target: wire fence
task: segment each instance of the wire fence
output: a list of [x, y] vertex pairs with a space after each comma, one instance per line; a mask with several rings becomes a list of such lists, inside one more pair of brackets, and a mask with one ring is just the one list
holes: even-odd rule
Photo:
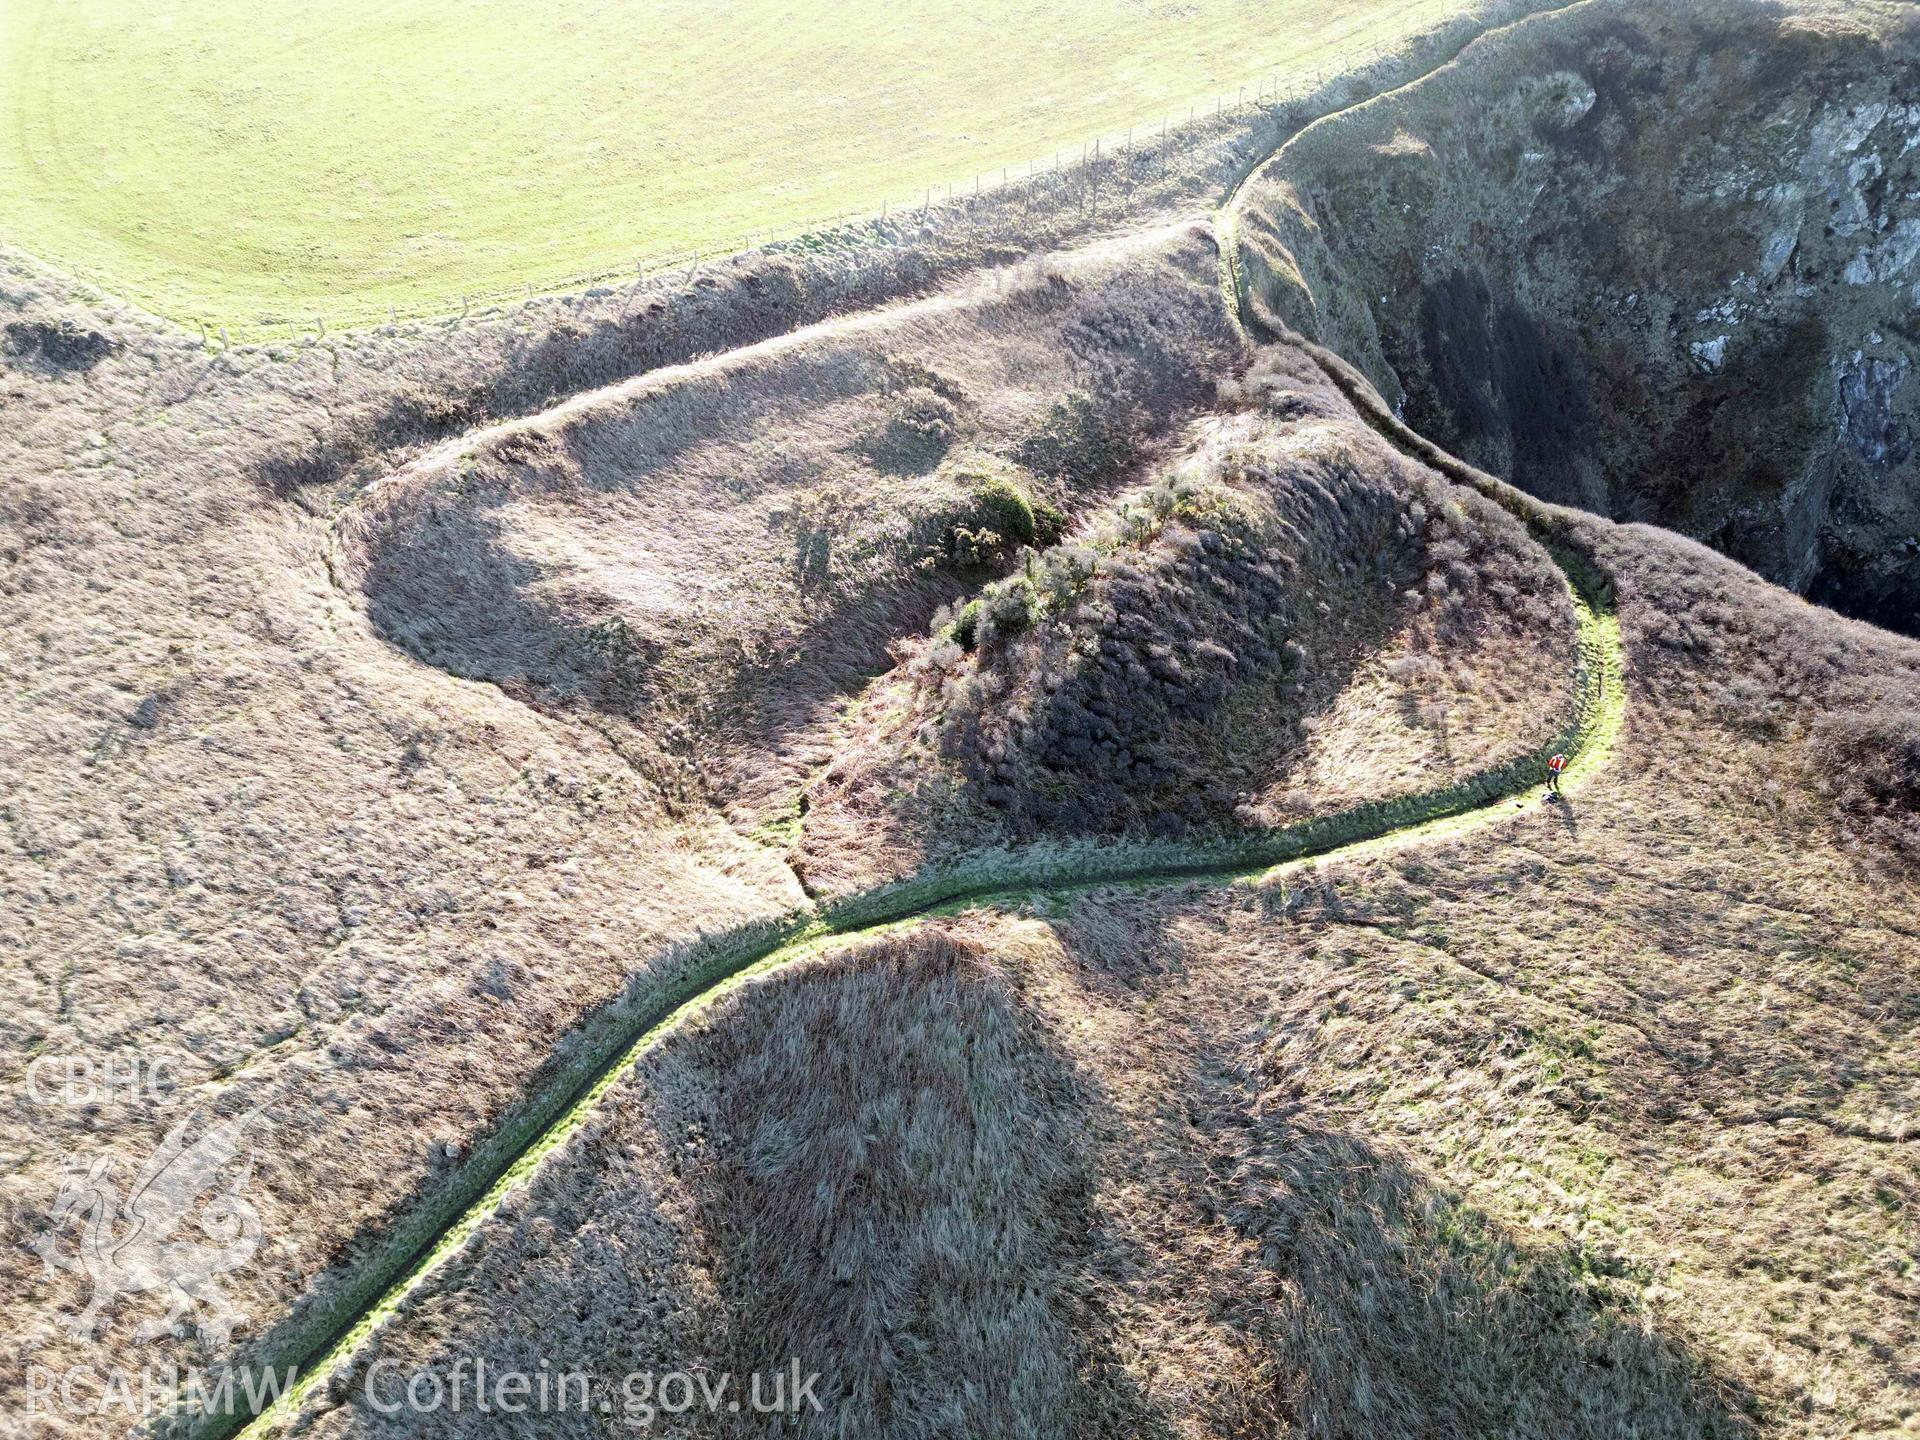
[[[626, 287], [632, 300], [645, 288], [689, 282], [703, 266], [728, 264], [779, 246], [824, 247], [895, 238], [903, 227], [920, 223], [963, 224], [981, 209], [1075, 200], [1096, 219], [1104, 202], [1117, 210], [1144, 183], [1167, 179], [1175, 157], [1217, 140], [1220, 125], [1261, 114], [1277, 117], [1308, 102], [1334, 82], [1363, 83], [1376, 65], [1405, 56], [1402, 46], [1381, 44], [1349, 50], [1311, 70], [1276, 65], [1266, 67], [1249, 83], [1216, 95], [1211, 109], [1199, 102], [1143, 122], [1017, 164], [973, 171], [972, 177], [927, 184], [914, 194], [868, 206], [754, 228], [715, 244], [636, 254], [630, 264], [449, 296], [442, 302], [388, 307], [388, 322], [463, 319], [475, 312], [496, 313], [515, 303], [598, 301]], [[269, 340], [284, 328], [287, 340], [321, 340], [333, 329], [378, 326], [378, 319], [359, 318], [335, 328], [324, 313], [266, 318], [259, 327]], [[227, 329], [201, 325], [203, 340], [216, 349], [232, 344]]]

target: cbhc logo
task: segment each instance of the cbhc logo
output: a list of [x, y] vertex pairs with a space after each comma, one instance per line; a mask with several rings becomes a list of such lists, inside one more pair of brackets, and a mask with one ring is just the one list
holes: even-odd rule
[[41, 1055], [27, 1065], [27, 1096], [33, 1104], [78, 1106], [115, 1103], [134, 1104], [168, 1095], [178, 1086], [173, 1059], [136, 1052], [116, 1052], [100, 1057], [89, 1055]]

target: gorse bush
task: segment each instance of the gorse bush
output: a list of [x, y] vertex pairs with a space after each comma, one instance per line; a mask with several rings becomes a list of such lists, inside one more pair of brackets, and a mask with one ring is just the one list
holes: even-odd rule
[[1086, 540], [1055, 544], [1065, 527], [1064, 517], [1051, 505], [1030, 502], [1022, 491], [998, 477], [985, 481], [975, 497], [980, 508], [1025, 542], [1020, 572], [989, 585], [981, 596], [954, 611], [943, 611], [935, 617], [934, 633], [950, 637], [970, 652], [991, 636], [1021, 633], [1037, 620], [1063, 617], [1104, 565], [1125, 550], [1146, 545], [1176, 516], [1198, 516], [1218, 500], [1189, 476], [1163, 480], [1096, 526]]
[[398, 433], [426, 438], [436, 438], [483, 423], [487, 418], [484, 408], [471, 397], [435, 391], [423, 386], [413, 385], [405, 388], [395, 395], [391, 403], [390, 422]]
[[970, 651], [977, 645], [982, 603], [976, 599], [968, 602], [957, 611], [943, 628], [945, 633], [937, 638], [929, 656], [934, 668], [943, 670], [952, 668], [959, 663], [959, 652], [948, 646], [941, 645], [940, 641], [949, 641], [961, 650]]
[[974, 492], [975, 507], [993, 529], [1021, 545], [1047, 546], [1058, 542], [1065, 528], [1065, 515], [1046, 501], [1032, 498], [1010, 479], [1002, 475], [994, 475], [984, 480]]
[[960, 499], [932, 519], [940, 557], [968, 567], [996, 566], [1025, 547], [1050, 545], [1058, 541], [1066, 527], [1066, 517], [1058, 508], [1032, 492], [1031, 478], [1020, 467], [998, 456], [969, 450], [947, 458], [935, 477], [942, 487], [960, 491]]
[[986, 804], [1013, 817], [1022, 829], [1109, 832], [1141, 824], [1172, 831], [1203, 820], [1230, 799], [1190, 783], [1200, 750], [1194, 731], [1208, 727], [1235, 685], [1284, 674], [1287, 577], [1261, 556], [1261, 535], [1225, 508], [1206, 521], [1175, 516], [1142, 548], [1101, 555], [1090, 547], [1062, 547], [1035, 565], [1035, 580], [1020, 576], [1008, 592], [1025, 596], [1029, 615], [1052, 622], [997, 660], [983, 642], [980, 662], [1017, 703], [995, 706], [993, 683], [958, 688], [947, 711], [941, 737], [946, 752], [962, 763]]
[[[1292, 535], [1281, 564], [1269, 553], [1286, 532], [1262, 511], [1258, 488], [1273, 478], [1254, 451], [1231, 451], [1179, 469], [1116, 507], [1078, 540], [1023, 554], [1020, 571], [992, 584], [951, 619], [923, 660], [923, 676], [940, 690], [939, 744], [986, 804], [1013, 819], [1017, 831], [1111, 832], [1142, 825], [1174, 832], [1221, 814], [1235, 797], [1196, 783], [1197, 732], [1213, 724], [1234, 687], [1261, 681], [1285, 685], [1308, 661], [1293, 631], [1316, 615], [1287, 569], [1317, 552]], [[1300, 495], [1338, 515], [1331, 489], [1308, 486]], [[1369, 533], [1388, 539], [1395, 513], [1381, 506]]]
[[1022, 552], [1018, 566], [956, 612], [936, 616], [935, 637], [918, 662], [926, 739], [964, 779], [967, 793], [1008, 821], [1015, 836], [1181, 830], [1240, 822], [1250, 776], [1268, 774], [1305, 748], [1309, 715], [1343, 687], [1348, 670], [1397, 632], [1418, 654], [1393, 669], [1416, 723], [1433, 730], [1446, 725], [1439, 663], [1418, 651], [1471, 643], [1478, 627], [1557, 634], [1567, 621], [1557, 574], [1492, 506], [1323, 427], [1303, 429], [1242, 412], [1193, 458], [1084, 526], [1072, 541]]
[[0, 329], [0, 353], [33, 362], [55, 372], [85, 372], [119, 349], [119, 343], [97, 330], [68, 318], [57, 323], [42, 321], [12, 321]]

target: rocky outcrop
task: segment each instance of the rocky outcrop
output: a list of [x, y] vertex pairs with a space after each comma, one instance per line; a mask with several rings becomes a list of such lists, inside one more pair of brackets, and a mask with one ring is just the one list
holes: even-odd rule
[[1920, 289], [1920, 32], [1912, 6], [1831, 7], [1595, 0], [1515, 27], [1430, 80], [1310, 129], [1252, 180], [1240, 200], [1240, 251], [1255, 313], [1315, 336], [1360, 364], [1424, 434], [1543, 497], [1671, 527], [1705, 540], [1777, 581], [1861, 617], [1912, 632], [1920, 622], [1920, 488], [1914, 477]]

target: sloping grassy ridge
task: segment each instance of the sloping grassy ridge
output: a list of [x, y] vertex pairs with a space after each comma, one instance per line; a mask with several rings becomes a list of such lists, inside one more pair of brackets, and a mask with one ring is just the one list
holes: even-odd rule
[[[745, 982], [779, 966], [966, 904], [988, 905], [1106, 885], [1260, 882], [1287, 868], [1339, 853], [1350, 855], [1453, 835], [1511, 812], [1511, 803], [1545, 778], [1552, 754], [1568, 755], [1563, 787], [1573, 789], [1603, 765], [1625, 719], [1624, 655], [1610, 585], [1595, 562], [1572, 545], [1559, 511], [1454, 458], [1403, 425], [1358, 372], [1330, 352], [1289, 334], [1324, 370], [1372, 427], [1422, 463], [1492, 499], [1522, 521], [1565, 573], [1578, 624], [1576, 703], [1562, 730], [1533, 751], [1509, 763], [1419, 795], [1372, 803], [1281, 829], [1224, 839], [1034, 845], [991, 851], [843, 901], [697, 939], [562, 1041], [544, 1077], [436, 1191], [423, 1199], [329, 1291], [313, 1292], [262, 1343], [263, 1365], [304, 1365], [297, 1383], [279, 1402], [256, 1415], [178, 1416], [176, 1427], [200, 1440], [265, 1431], [277, 1415], [294, 1413], [315, 1386], [340, 1370], [364, 1339], [458, 1249], [510, 1191], [578, 1130], [622, 1072], [669, 1031]], [[1239, 184], [1217, 216], [1222, 288], [1230, 315], [1257, 334], [1263, 327], [1247, 316], [1233, 221]]]
[[[979, 853], [960, 863], [820, 909], [797, 910], [782, 919], [702, 938], [563, 1042], [542, 1084], [480, 1144], [437, 1193], [425, 1197], [337, 1286], [288, 1317], [262, 1348], [280, 1364], [307, 1364], [297, 1384], [281, 1404], [262, 1413], [255, 1433], [340, 1368], [364, 1338], [467, 1240], [507, 1193], [580, 1127], [621, 1073], [665, 1034], [739, 985], [772, 969], [965, 904], [993, 905], [1105, 885], [1258, 882], [1288, 867], [1321, 858], [1448, 836], [1510, 813], [1514, 801], [1545, 778], [1548, 758], [1560, 751], [1570, 758], [1563, 784], [1572, 787], [1601, 766], [1625, 716], [1623, 657], [1610, 588], [1592, 562], [1563, 543], [1551, 511], [1508, 487], [1391, 428], [1377, 397], [1362, 412], [1396, 443], [1510, 508], [1545, 545], [1566, 574], [1578, 624], [1577, 701], [1562, 730], [1520, 759], [1420, 795], [1375, 803], [1277, 830], [1217, 840], [1034, 845]], [[213, 1417], [190, 1433], [218, 1438], [241, 1429], [245, 1416]]]

